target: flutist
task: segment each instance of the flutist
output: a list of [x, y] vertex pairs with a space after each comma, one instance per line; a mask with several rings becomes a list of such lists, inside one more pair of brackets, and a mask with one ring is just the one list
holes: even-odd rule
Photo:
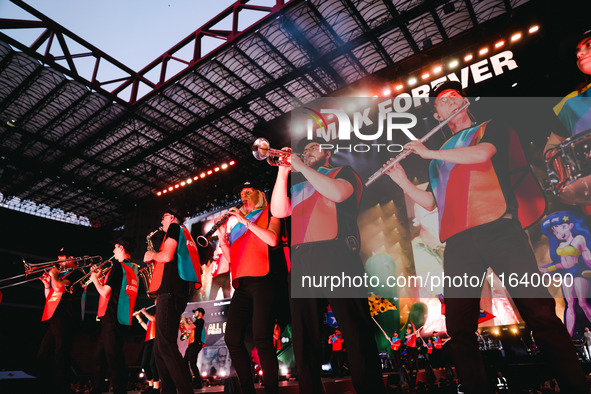
[[105, 363], [108, 367], [112, 381], [113, 390], [115, 394], [127, 392], [127, 373], [123, 348], [124, 339], [130, 325], [138, 290], [137, 265], [131, 262], [129, 251], [130, 247], [129, 241], [120, 238], [114, 245], [112, 267], [104, 277], [103, 272], [96, 266], [91, 267], [92, 272], [90, 278], [100, 295], [97, 315], [101, 320], [101, 329], [95, 353], [95, 370], [93, 376], [93, 388], [92, 393], [101, 393], [107, 390], [103, 387], [104, 381]]
[[70, 389], [72, 357], [71, 355], [73, 342], [78, 328], [81, 322], [81, 291], [79, 287], [71, 293], [65, 291], [68, 286], [82, 276], [80, 271], [67, 267], [68, 260], [72, 260], [71, 253], [62, 247], [58, 254], [59, 267], [54, 266], [40, 278], [44, 286], [44, 293], [46, 301], [42, 321], [47, 321], [49, 326], [41, 344], [37, 357], [39, 364], [39, 376], [45, 381], [47, 392], [53, 392], [60, 393]]
[[[440, 241], [447, 243], [444, 254], [444, 273], [451, 278], [484, 274], [489, 266], [499, 275], [522, 277], [537, 271], [536, 259], [523, 228], [534, 222], [544, 213], [545, 201], [531, 174], [518, 138], [514, 131], [496, 120], [474, 123], [468, 111], [464, 109], [448, 123], [452, 135], [439, 150], [430, 150], [417, 140], [407, 144], [406, 148], [425, 159], [430, 159], [429, 173], [431, 190], [425, 191], [419, 189], [409, 180], [399, 163], [387, 173], [409, 197], [429, 211], [438, 208]], [[516, 286], [508, 289], [526, 324], [533, 330], [536, 341], [548, 352], [547, 357], [554, 362], [554, 371], [560, 380], [560, 389], [570, 393], [588, 392], [584, 389], [584, 375], [567, 331], [556, 315], [554, 300], [543, 287], [522, 288]], [[487, 393], [491, 391], [487, 381], [487, 375], [474, 333], [478, 325], [481, 289], [477, 286], [447, 286], [445, 288], [446, 323], [459, 380], [466, 393]], [[464, 95], [460, 83], [448, 81], [435, 86], [432, 100], [435, 120], [444, 121], [468, 100]]]

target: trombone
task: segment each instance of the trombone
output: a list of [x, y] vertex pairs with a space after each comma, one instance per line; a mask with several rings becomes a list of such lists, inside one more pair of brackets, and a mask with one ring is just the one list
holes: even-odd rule
[[[90, 278], [93, 271], [90, 271], [82, 277], [73, 283], [68, 286], [67, 291], [70, 293], [72, 293], [76, 285], [81, 284], [81, 288], [85, 288], [92, 282]], [[102, 276], [106, 275], [113, 266], [112, 259], [116, 256], [114, 255], [105, 261], [100, 263], [97, 267], [97, 270], [102, 270]], [[107, 267], [104, 267], [107, 263], [111, 264]]]
[[[27, 277], [27, 279], [2, 286], [0, 289], [3, 289], [20, 285], [26, 283], [38, 280], [42, 277], [43, 274], [50, 271], [54, 266], [62, 273], [70, 269], [80, 269], [82, 270], [89, 267], [98, 262], [102, 262], [102, 258], [99, 256], [82, 256], [84, 257], [79, 257], [62, 260], [58, 260], [41, 263], [33, 263], [35, 264], [27, 263], [24, 259], [23, 262], [25, 273], [2, 279], [0, 279], [0, 283], [12, 281], [22, 277]], [[28, 278], [28, 276], [34, 274], [42, 274], [32, 278]], [[79, 265], [82, 263], [88, 261], [88, 264]]]

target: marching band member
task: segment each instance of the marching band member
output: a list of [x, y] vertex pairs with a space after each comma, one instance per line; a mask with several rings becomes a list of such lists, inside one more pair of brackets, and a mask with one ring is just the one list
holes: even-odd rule
[[205, 322], [203, 317], [205, 312], [203, 308], [199, 307], [193, 311], [193, 316], [192, 320], [185, 320], [185, 329], [190, 330], [189, 339], [189, 343], [184, 356], [184, 360], [187, 364], [189, 369], [189, 373], [193, 378], [193, 388], [202, 389], [202, 378], [197, 363], [198, 356], [205, 344]]
[[111, 377], [114, 394], [127, 393], [127, 372], [123, 350], [123, 344], [128, 329], [131, 324], [131, 318], [137, 296], [139, 283], [137, 273], [138, 269], [137, 265], [131, 262], [129, 251], [129, 241], [120, 238], [114, 245], [114, 260], [111, 268], [106, 277], [102, 278], [100, 269], [96, 266], [91, 267], [91, 272], [90, 278], [100, 295], [97, 315], [101, 320], [101, 329], [95, 355], [95, 370], [93, 378], [93, 388], [92, 393], [103, 393], [102, 386], [104, 382], [105, 362], [108, 367]]
[[[434, 87], [434, 117], [441, 122], [454, 114], [448, 125], [454, 135], [438, 150], [431, 150], [425, 147], [420, 140], [411, 141], [405, 147], [425, 159], [432, 159], [429, 169], [431, 191], [420, 190], [408, 178], [398, 162], [387, 173], [409, 197], [429, 211], [437, 207], [440, 221], [440, 239], [447, 242], [444, 257], [445, 274], [450, 277], [481, 276], [489, 266], [497, 273], [514, 274], [521, 277], [537, 271], [537, 262], [519, 219], [525, 219], [525, 225], [535, 222], [543, 213], [545, 206], [540, 190], [540, 204], [530, 194], [518, 205], [520, 186], [527, 185], [527, 173], [520, 185], [512, 185], [511, 166], [528, 168], [516, 134], [507, 127], [493, 120], [474, 125], [467, 109], [455, 113], [466, 101], [460, 83], [448, 81]], [[537, 342], [544, 347], [553, 361], [556, 372], [561, 378], [561, 387], [572, 392], [584, 392], [584, 375], [567, 331], [555, 312], [555, 303], [544, 288], [509, 289], [524, 320], [533, 330]], [[446, 324], [460, 382], [467, 393], [489, 393], [489, 388], [485, 369], [474, 333], [478, 324], [481, 289], [467, 285], [455, 288], [448, 285], [445, 289]], [[530, 184], [525, 191], [532, 193], [540, 189], [534, 184]], [[516, 295], [518, 290], [525, 290], [520, 296]]]
[[[140, 311], [135, 313], [135, 316], [138, 322], [146, 332], [143, 350], [142, 351], [142, 357], [141, 364], [147, 380], [148, 382], [148, 388], [140, 394], [157, 394], [160, 392], [159, 387], [159, 379], [155, 361], [154, 349], [155, 327], [155, 316], [148, 313], [144, 307]], [[148, 323], [146, 324], [139, 313], [144, 315], [148, 319]]]
[[56, 394], [70, 391], [69, 374], [73, 362], [71, 354], [76, 331], [81, 322], [81, 297], [82, 291], [80, 287], [73, 288], [71, 293], [65, 290], [70, 284], [76, 282], [82, 275], [79, 270], [67, 269], [68, 261], [72, 259], [71, 253], [62, 248], [58, 253], [58, 261], [61, 261], [61, 270], [54, 266], [40, 278], [44, 286], [44, 293], [46, 300], [42, 321], [47, 321], [49, 326], [41, 344], [37, 357], [38, 361], [42, 364], [40, 370], [40, 376], [47, 381], [49, 391], [55, 390]]
[[185, 309], [190, 293], [190, 282], [194, 283], [197, 290], [201, 285], [201, 270], [196, 245], [187, 228], [182, 225], [184, 218], [176, 209], [169, 207], [164, 213], [161, 220], [162, 230], [166, 233], [159, 251], [147, 251], [144, 256], [144, 262], [155, 262], [149, 291], [157, 295], [156, 314], [156, 333], [154, 350], [156, 357], [156, 363], [160, 379], [162, 393], [171, 393], [194, 394], [186, 367], [177, 345], [177, 338], [180, 318]]
[[258, 353], [263, 372], [265, 393], [278, 393], [278, 362], [273, 341], [273, 331], [275, 326], [280, 287], [285, 288], [284, 263], [283, 249], [279, 248], [273, 249], [279, 242], [281, 231], [281, 220], [271, 216], [265, 195], [257, 185], [247, 182], [236, 187], [235, 192], [239, 193], [244, 204], [241, 210], [232, 207], [228, 212], [239, 221], [228, 235], [226, 225], [220, 226], [220, 240], [224, 257], [229, 260], [232, 276], [232, 283], [235, 289], [229, 309], [225, 339], [235, 369], [239, 378], [243, 394], [254, 394], [255, 390], [251, 370], [251, 358], [245, 344], [245, 337], [248, 331], [252, 329], [254, 344]]
[[[339, 274], [345, 264], [356, 273], [363, 275], [363, 266], [359, 253], [359, 236], [357, 224], [357, 214], [363, 186], [358, 176], [351, 167], [332, 167], [330, 160], [333, 152], [321, 148], [319, 141], [302, 140], [297, 148], [305, 155], [305, 163], [296, 155], [291, 155], [291, 167], [298, 172], [292, 176], [291, 199], [287, 189], [290, 167], [280, 166], [272, 195], [271, 208], [273, 215], [283, 218], [292, 215], [291, 254], [291, 267], [296, 267], [301, 272], [314, 272], [320, 270], [327, 274]], [[290, 298], [291, 305], [293, 344], [300, 389], [302, 393], [322, 393], [321, 370], [321, 360], [323, 341], [320, 330], [322, 313], [326, 308], [327, 300], [330, 305], [347, 344], [348, 359], [354, 387], [358, 393], [384, 393], [380, 362], [371, 319], [366, 298], [337, 298], [321, 290], [320, 298]], [[367, 296], [366, 290], [362, 289], [363, 297]]]

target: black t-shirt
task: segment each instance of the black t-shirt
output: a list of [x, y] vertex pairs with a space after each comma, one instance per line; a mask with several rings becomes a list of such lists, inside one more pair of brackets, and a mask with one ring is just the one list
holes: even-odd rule
[[[65, 291], [63, 292], [61, 300], [52, 317], [52, 318], [61, 318], [70, 319], [76, 322], [81, 321], [81, 304], [82, 286], [78, 284], [73, 289], [72, 293]], [[82, 277], [83, 273], [79, 270], [73, 270], [62, 277], [63, 281], [67, 280], [72, 284]]]
[[[156, 294], [172, 293], [179, 295], [188, 295], [189, 291], [189, 283], [180, 278], [178, 270], [178, 258], [175, 250], [172, 260], [164, 265], [164, 269], [161, 285]], [[176, 223], [171, 223], [162, 244], [164, 245], [167, 239], [171, 238], [177, 241], [177, 249], [181, 229], [180, 225]]]
[[108, 276], [107, 280], [105, 284], [111, 287], [111, 291], [107, 307], [107, 309], [103, 318], [102, 317], [103, 321], [112, 321], [117, 322], [117, 312], [119, 297], [121, 289], [123, 278], [123, 269], [120, 262], [113, 260], [113, 266]]
[[202, 319], [196, 319], [194, 323], [195, 327], [194, 332], [194, 342], [192, 343], [198, 344], [202, 343], [202, 332], [204, 328], [204, 320]]

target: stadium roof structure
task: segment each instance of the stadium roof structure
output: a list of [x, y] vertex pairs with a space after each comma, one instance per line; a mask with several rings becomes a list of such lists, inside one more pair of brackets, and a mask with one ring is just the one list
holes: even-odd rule
[[[119, 226], [124, 223], [126, 214], [140, 203], [156, 197], [154, 193], [234, 159], [237, 163], [230, 176], [220, 176], [216, 182], [204, 183], [188, 196], [194, 213], [230, 203], [234, 198], [229, 192], [238, 179], [251, 179], [269, 186], [275, 170], [252, 158], [250, 147], [264, 125], [290, 112], [293, 97], [297, 106], [319, 97], [329, 96], [366, 77], [420, 54], [423, 50], [471, 32], [495, 18], [509, 15], [527, 0], [277, 0], [268, 6], [252, 5], [246, 0], [240, 0], [137, 73], [19, 0], [10, 0], [32, 16], [26, 20], [0, 19], [0, 192], [4, 198], [32, 202], [50, 210], [59, 210], [88, 218], [93, 225]], [[260, 19], [240, 31], [240, 12], [255, 11], [262, 13]], [[30, 30], [35, 38], [26, 44], [11, 38], [11, 31]], [[214, 40], [219, 44], [206, 54], [204, 42]]]

